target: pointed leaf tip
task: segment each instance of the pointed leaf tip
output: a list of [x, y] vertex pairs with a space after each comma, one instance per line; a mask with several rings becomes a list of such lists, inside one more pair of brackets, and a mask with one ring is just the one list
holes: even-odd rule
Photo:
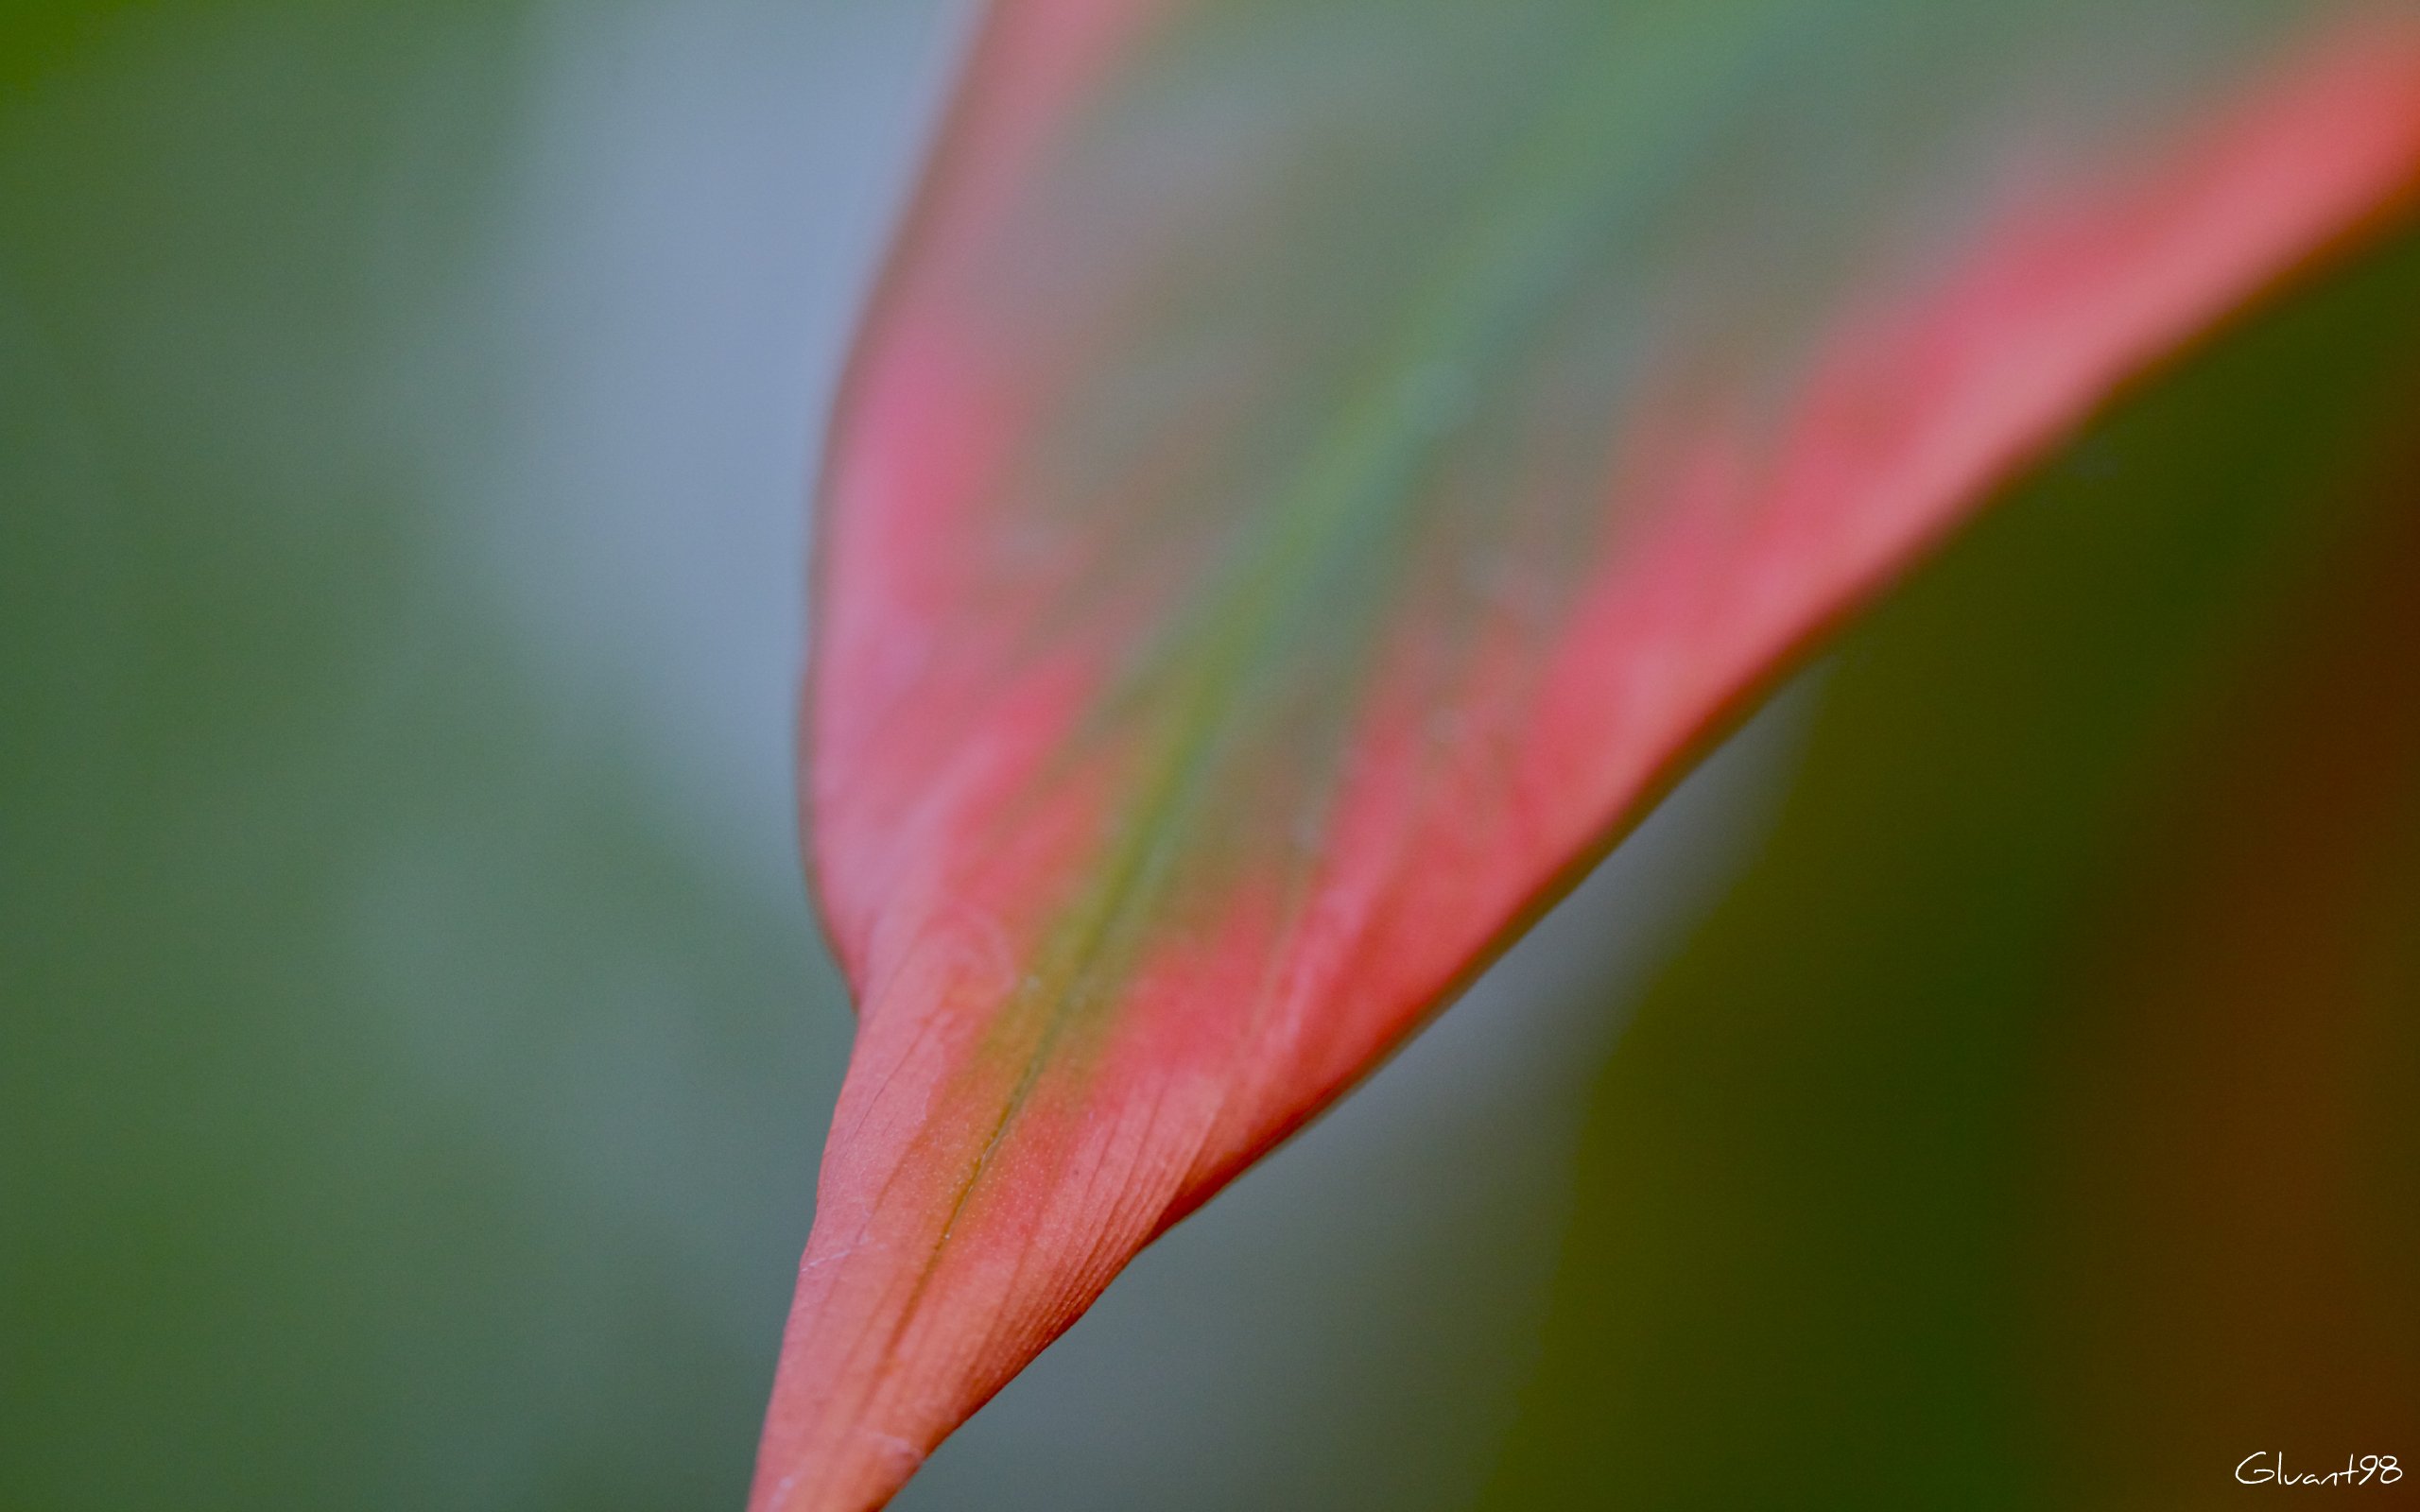
[[756, 1512], [856, 1512], [883, 1504], [944, 1436], [1077, 1317], [1139, 1248], [1337, 1096], [1497, 950], [1749, 693], [2127, 378], [2407, 193], [2420, 169], [2420, 19], [2403, 4], [2139, 0], [1948, 8], [1919, 0], [1748, 0], [1612, 9], [1584, 0], [1004, 2], [993, 9], [950, 129], [855, 360], [825, 481], [806, 775], [821, 899], [862, 1009], [759, 1460]]

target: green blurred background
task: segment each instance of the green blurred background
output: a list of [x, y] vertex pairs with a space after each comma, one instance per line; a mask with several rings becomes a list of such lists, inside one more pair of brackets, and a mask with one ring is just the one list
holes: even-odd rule
[[[0, 1], [0, 1509], [736, 1507], [849, 1030], [799, 884], [787, 763], [813, 426], [965, 23], [939, 0]], [[2275, 1389], [2229, 1418], [2175, 1383], [2208, 1321], [2120, 1327], [2175, 1271], [2083, 1189], [2102, 1130], [2167, 1059], [2094, 1041], [2109, 918], [2165, 886], [2167, 797], [2211, 765], [2202, 723], [2405, 490], [2380, 486], [2420, 399], [2420, 247], [2407, 245], [2246, 329], [2100, 426], [1736, 740], [1518, 953], [1363, 1094], [1149, 1254], [1078, 1329], [934, 1460], [903, 1508], [2189, 1506], [2226, 1497], [2240, 1454], [2420, 1453], [2412, 1380], [2419, 1172], [2408, 1114], [2361, 1123], [2343, 1239], [2244, 1283], [2356, 1297], [2320, 1332], [2259, 1356]], [[2312, 1107], [2410, 1100], [2413, 974], [2386, 971], [2360, 1086], [2321, 1085]], [[2381, 938], [2420, 938], [2410, 888], [2382, 894]]]

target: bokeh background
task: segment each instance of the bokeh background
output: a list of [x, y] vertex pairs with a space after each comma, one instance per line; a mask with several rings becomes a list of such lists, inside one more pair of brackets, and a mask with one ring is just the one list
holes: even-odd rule
[[[687, 1508], [738, 1505], [850, 1027], [796, 863], [789, 741], [818, 417], [968, 21], [955, 0], [0, 0], [0, 1508]], [[1102, 1305], [931, 1463], [905, 1509], [2199, 1506], [2245, 1452], [2397, 1453], [2417, 1466], [2420, 1084], [2420, 782], [2397, 745], [2367, 822], [2361, 980], [2328, 1000], [2203, 1021], [2127, 949], [2185, 876], [2224, 871], [2190, 793], [2264, 716], [2265, 653], [2335, 593], [2333, 561], [2395, 558], [2420, 384], [2420, 246], [2408, 239], [2225, 337], [2181, 379], [2129, 401], [1746, 729], [1530, 940], [1359, 1096], [1145, 1256]], [[2346, 676], [2342, 706], [2410, 707], [2420, 681], [2394, 666]]]

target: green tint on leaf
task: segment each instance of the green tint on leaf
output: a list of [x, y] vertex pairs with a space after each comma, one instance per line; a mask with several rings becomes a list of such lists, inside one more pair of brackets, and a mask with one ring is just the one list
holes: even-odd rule
[[2379, 0], [1005, 0], [992, 8], [950, 124], [859, 345], [822, 489], [805, 782], [819, 895], [862, 1009], [759, 1466], [759, 1508], [864, 1512], [1089, 1304], [1131, 1256], [1361, 1077], [1582, 872], [1754, 694], [2126, 382], [2377, 218], [2420, 179], [2420, 14]]

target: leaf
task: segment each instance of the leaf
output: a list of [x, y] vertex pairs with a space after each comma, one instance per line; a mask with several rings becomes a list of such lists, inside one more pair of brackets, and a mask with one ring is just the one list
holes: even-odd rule
[[2128, 378], [2397, 200], [2420, 172], [2420, 20], [2405, 4], [2059, 0], [1953, 8], [1929, 0], [1007, 0], [991, 11], [937, 160], [865, 333], [836, 427], [824, 490], [806, 764], [814, 874], [862, 1014], [761, 1452], [754, 1505], [803, 1512], [880, 1505], [942, 1437], [1079, 1315], [1133, 1253], [1350, 1086], [1562, 890], [1775, 672]]

